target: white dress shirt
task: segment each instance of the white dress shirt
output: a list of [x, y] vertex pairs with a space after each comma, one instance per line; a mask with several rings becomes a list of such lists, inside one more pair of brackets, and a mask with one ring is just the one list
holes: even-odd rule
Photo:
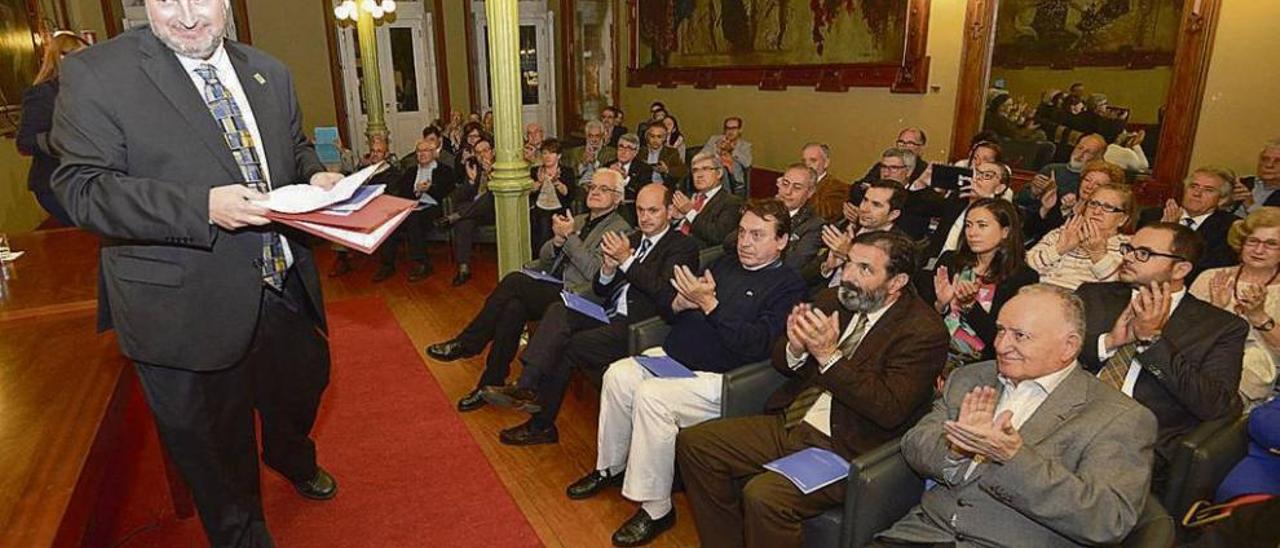
[[[1121, 389], [1124, 394], [1131, 397], [1142, 368], [1135, 353], [1135, 357], [1131, 362]], [[1106, 362], [1119, 348], [1108, 350], [1105, 343], [1109, 331], [1100, 334], [1097, 343], [1098, 357], [1104, 368]], [[1169, 314], [1172, 315], [1186, 294], [1186, 288], [1171, 294], [1170, 309]], [[1135, 289], [1131, 291], [1131, 300], [1137, 296], [1139, 290]], [[1148, 348], [1139, 344], [1137, 348], [1139, 354]]]
[[[723, 184], [719, 184], [705, 192], [706, 198], [702, 207], [706, 208], [706, 204], [710, 202], [713, 197], [723, 188]], [[696, 218], [700, 210], [691, 207], [689, 211], [685, 215], [685, 220], [692, 224]], [[696, 199], [696, 192], [694, 197]]]
[[[805, 414], [804, 421], [827, 436], [831, 437], [831, 425], [830, 418], [832, 403], [832, 397], [829, 391], [824, 390]], [[874, 326], [893, 303], [887, 303], [881, 308], [866, 314], [867, 320], [863, 336], [859, 342], [858, 347], [864, 341]], [[792, 354], [790, 344], [787, 344], [786, 353], [788, 365], [793, 370], [799, 369], [810, 356], [807, 352], [796, 355]], [[850, 336], [857, 325], [858, 316], [856, 314], [850, 321], [841, 335], [839, 340], [838, 345]], [[819, 374], [825, 373], [833, 363], [829, 367], [819, 363]], [[850, 357], [852, 353], [841, 358], [846, 359]], [[852, 350], [856, 351], [857, 346]]]
[[[998, 374], [996, 379], [1003, 386], [993, 417], [997, 418], [1006, 411], [1012, 411], [1011, 423], [1018, 430], [1038, 409], [1057, 387], [1078, 365], [1075, 363], [1058, 371], [1033, 379], [1021, 381], [1015, 385], [1010, 379]], [[964, 479], [969, 479], [979, 463], [971, 460], [965, 472]]]

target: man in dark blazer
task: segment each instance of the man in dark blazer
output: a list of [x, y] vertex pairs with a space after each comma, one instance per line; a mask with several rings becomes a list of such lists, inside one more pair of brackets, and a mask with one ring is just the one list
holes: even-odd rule
[[636, 221], [633, 208], [638, 190], [652, 180], [652, 168], [641, 159], [637, 158], [642, 146], [640, 139], [634, 134], [629, 133], [622, 136], [616, 145], [614, 158], [608, 161], [607, 166], [623, 174], [625, 191], [622, 207], [623, 217], [634, 225]]
[[483, 389], [482, 395], [488, 402], [529, 412], [533, 415], [529, 421], [501, 432], [500, 441], [510, 445], [528, 445], [556, 440], [555, 421], [574, 367], [598, 370], [627, 355], [630, 325], [657, 315], [672, 319], [668, 305], [677, 293], [670, 283], [676, 265], [696, 270], [698, 263], [698, 246], [693, 240], [670, 227], [669, 218], [670, 192], [660, 183], [652, 183], [642, 188], [637, 200], [638, 233], [628, 236], [618, 233], [605, 235], [602, 241], [603, 261], [599, 276], [594, 281], [593, 290], [610, 314], [611, 322], [607, 324], [570, 310], [562, 303], [553, 303], [544, 315], [523, 354], [524, 369], [517, 384]]
[[668, 188], [675, 190], [680, 181], [684, 179], [688, 172], [684, 159], [676, 148], [666, 145], [668, 134], [667, 130], [661, 123], [649, 125], [644, 134], [645, 145], [642, 150], [641, 160], [651, 167], [653, 182], [663, 182]]
[[427, 139], [421, 139], [416, 146], [414, 166], [401, 171], [385, 190], [387, 194], [417, 201], [418, 205], [408, 216], [379, 250], [381, 264], [372, 281], [376, 283], [386, 280], [394, 274], [396, 256], [401, 243], [407, 241], [409, 258], [417, 264], [407, 275], [410, 282], [420, 281], [430, 274], [431, 268], [427, 251], [427, 237], [434, 221], [442, 215], [444, 199], [453, 192], [457, 184], [457, 178], [454, 170], [437, 158], [439, 146]]
[[1118, 282], [1084, 284], [1077, 289], [1087, 312], [1087, 333], [1080, 361], [1086, 369], [1152, 410], [1158, 421], [1153, 489], [1162, 492], [1165, 468], [1180, 437], [1204, 421], [1240, 414], [1241, 410], [1238, 388], [1242, 370], [1243, 348], [1249, 327], [1243, 319], [1197, 299], [1186, 290], [1186, 279], [1204, 246], [1197, 235], [1184, 225], [1170, 223], [1156, 223], [1139, 230], [1126, 245]]
[[164, 444], [190, 489], [212, 546], [271, 546], [260, 500], [254, 410], [262, 417], [263, 462], [287, 478], [302, 496], [322, 500], [336, 495], [336, 481], [316, 464], [315, 446], [309, 436], [330, 369], [320, 285], [311, 252], [300, 234], [268, 223], [262, 190], [301, 182], [329, 188], [342, 176], [326, 173], [305, 136], [291, 77], [284, 64], [256, 49], [223, 39], [227, 14], [223, 2], [185, 3], [148, 1], [146, 7], [151, 26], [133, 30], [64, 60], [52, 140], [63, 157], [52, 186], [78, 227], [100, 234], [99, 327], [116, 329], [122, 352], [133, 360]]
[[673, 207], [677, 216], [673, 221], [676, 228], [683, 233], [694, 237], [701, 248], [722, 245], [727, 241], [736, 241], [736, 233], [741, 216], [742, 198], [724, 190], [724, 169], [714, 154], [698, 152], [690, 163], [693, 176], [694, 196], [688, 197], [678, 190], [673, 197]]
[[1183, 181], [1184, 190], [1178, 201], [1168, 199], [1163, 207], [1151, 207], [1140, 212], [1138, 223], [1139, 228], [1158, 222], [1171, 222], [1186, 225], [1200, 235], [1205, 244], [1204, 251], [1185, 281], [1189, 286], [1202, 271], [1209, 269], [1238, 264], [1238, 253], [1229, 246], [1227, 239], [1231, 226], [1238, 218], [1229, 212], [1218, 208], [1230, 199], [1234, 178], [1228, 170], [1214, 167], [1203, 167], [1196, 170]]
[[[928, 411], [935, 381], [946, 359], [947, 331], [939, 316], [911, 290], [910, 276], [916, 269], [914, 244], [906, 237], [886, 232], [875, 232], [857, 237], [850, 251], [850, 260], [860, 268], [846, 268], [841, 288], [824, 290], [813, 305], [798, 304], [787, 321], [786, 336], [775, 342], [772, 362], [776, 370], [792, 379], [766, 402], [766, 415], [712, 421], [681, 431], [677, 439], [677, 457], [703, 546], [801, 546], [801, 521], [843, 502], [846, 482], [840, 481], [805, 496], [784, 476], [762, 470], [761, 465], [808, 447], [828, 449], [848, 459], [900, 436]], [[736, 481], [750, 477], [741, 490]]]

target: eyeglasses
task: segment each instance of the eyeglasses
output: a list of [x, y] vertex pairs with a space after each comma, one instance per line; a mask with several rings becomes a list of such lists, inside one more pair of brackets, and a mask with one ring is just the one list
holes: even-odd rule
[[1243, 246], [1252, 247], [1262, 246], [1265, 249], [1269, 251], [1276, 251], [1280, 250], [1280, 241], [1271, 239], [1265, 240], [1254, 237], [1246, 237], [1243, 242]]
[[735, 130], [740, 129], [741, 126], [732, 126], [727, 125], [723, 126], [724, 131]]
[[907, 165], [895, 165], [881, 164], [881, 169], [896, 170], [903, 170], [907, 169]]
[[1155, 256], [1168, 258], [1177, 261], [1187, 261], [1187, 259], [1181, 256], [1167, 253], [1159, 252], [1143, 247], [1135, 247], [1124, 242], [1119, 248], [1122, 255], [1125, 256], [1132, 255], [1137, 262], [1141, 263], [1145, 263], [1149, 261], [1151, 257]]
[[1090, 200], [1086, 203], [1086, 207], [1091, 208], [1100, 209], [1107, 213], [1120, 213], [1125, 212], [1123, 208], [1118, 206], [1096, 200]]
[[779, 177], [776, 181], [777, 187], [780, 189], [791, 189], [802, 190], [807, 189], [809, 185], [799, 182], [792, 181], [784, 177]]
[[619, 190], [613, 188], [606, 185], [594, 184], [589, 184], [585, 187], [588, 193], [597, 191], [603, 193], [607, 193], [622, 194]]
[[720, 168], [715, 166], [700, 166], [698, 167], [694, 167], [691, 171], [695, 173], [708, 172], [712, 172], [719, 171]]
[[919, 142], [906, 140], [902, 139], [897, 139], [896, 143], [899, 147], [916, 146], [923, 146], [924, 144], [923, 142]]
[[1193, 183], [1194, 184], [1187, 185], [1187, 191], [1198, 194], [1210, 193], [1219, 194], [1219, 187], [1205, 186]]
[[986, 180], [995, 180], [1000, 178], [1000, 173], [997, 171], [993, 171], [975, 170], [975, 174], [979, 179]]

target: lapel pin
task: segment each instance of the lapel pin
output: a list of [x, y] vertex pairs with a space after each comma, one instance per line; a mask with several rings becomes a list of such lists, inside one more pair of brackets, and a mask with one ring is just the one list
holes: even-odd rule
[[253, 78], [261, 85], [265, 85], [266, 81], [264, 77], [259, 73], [254, 73]]

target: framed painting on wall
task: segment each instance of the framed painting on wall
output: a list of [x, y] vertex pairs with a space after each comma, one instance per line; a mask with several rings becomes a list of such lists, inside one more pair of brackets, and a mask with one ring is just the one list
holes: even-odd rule
[[1074, 0], [1002, 0], [998, 11], [997, 27], [1008, 30], [997, 34], [993, 57], [994, 66], [1015, 68], [1034, 66], [1065, 68], [1076, 66], [1119, 66], [1144, 67], [1172, 65], [1182, 17], [1183, 0], [1097, 0], [1082, 3]]
[[821, 91], [843, 91], [853, 86], [891, 87], [894, 91], [924, 93], [929, 62], [925, 54], [929, 0], [814, 0], [807, 2], [780, 0], [630, 0], [630, 52], [629, 85], [657, 84], [661, 87], [689, 84], [699, 87], [722, 85], [756, 85], [763, 89], [782, 89], [788, 86], [814, 86]]

